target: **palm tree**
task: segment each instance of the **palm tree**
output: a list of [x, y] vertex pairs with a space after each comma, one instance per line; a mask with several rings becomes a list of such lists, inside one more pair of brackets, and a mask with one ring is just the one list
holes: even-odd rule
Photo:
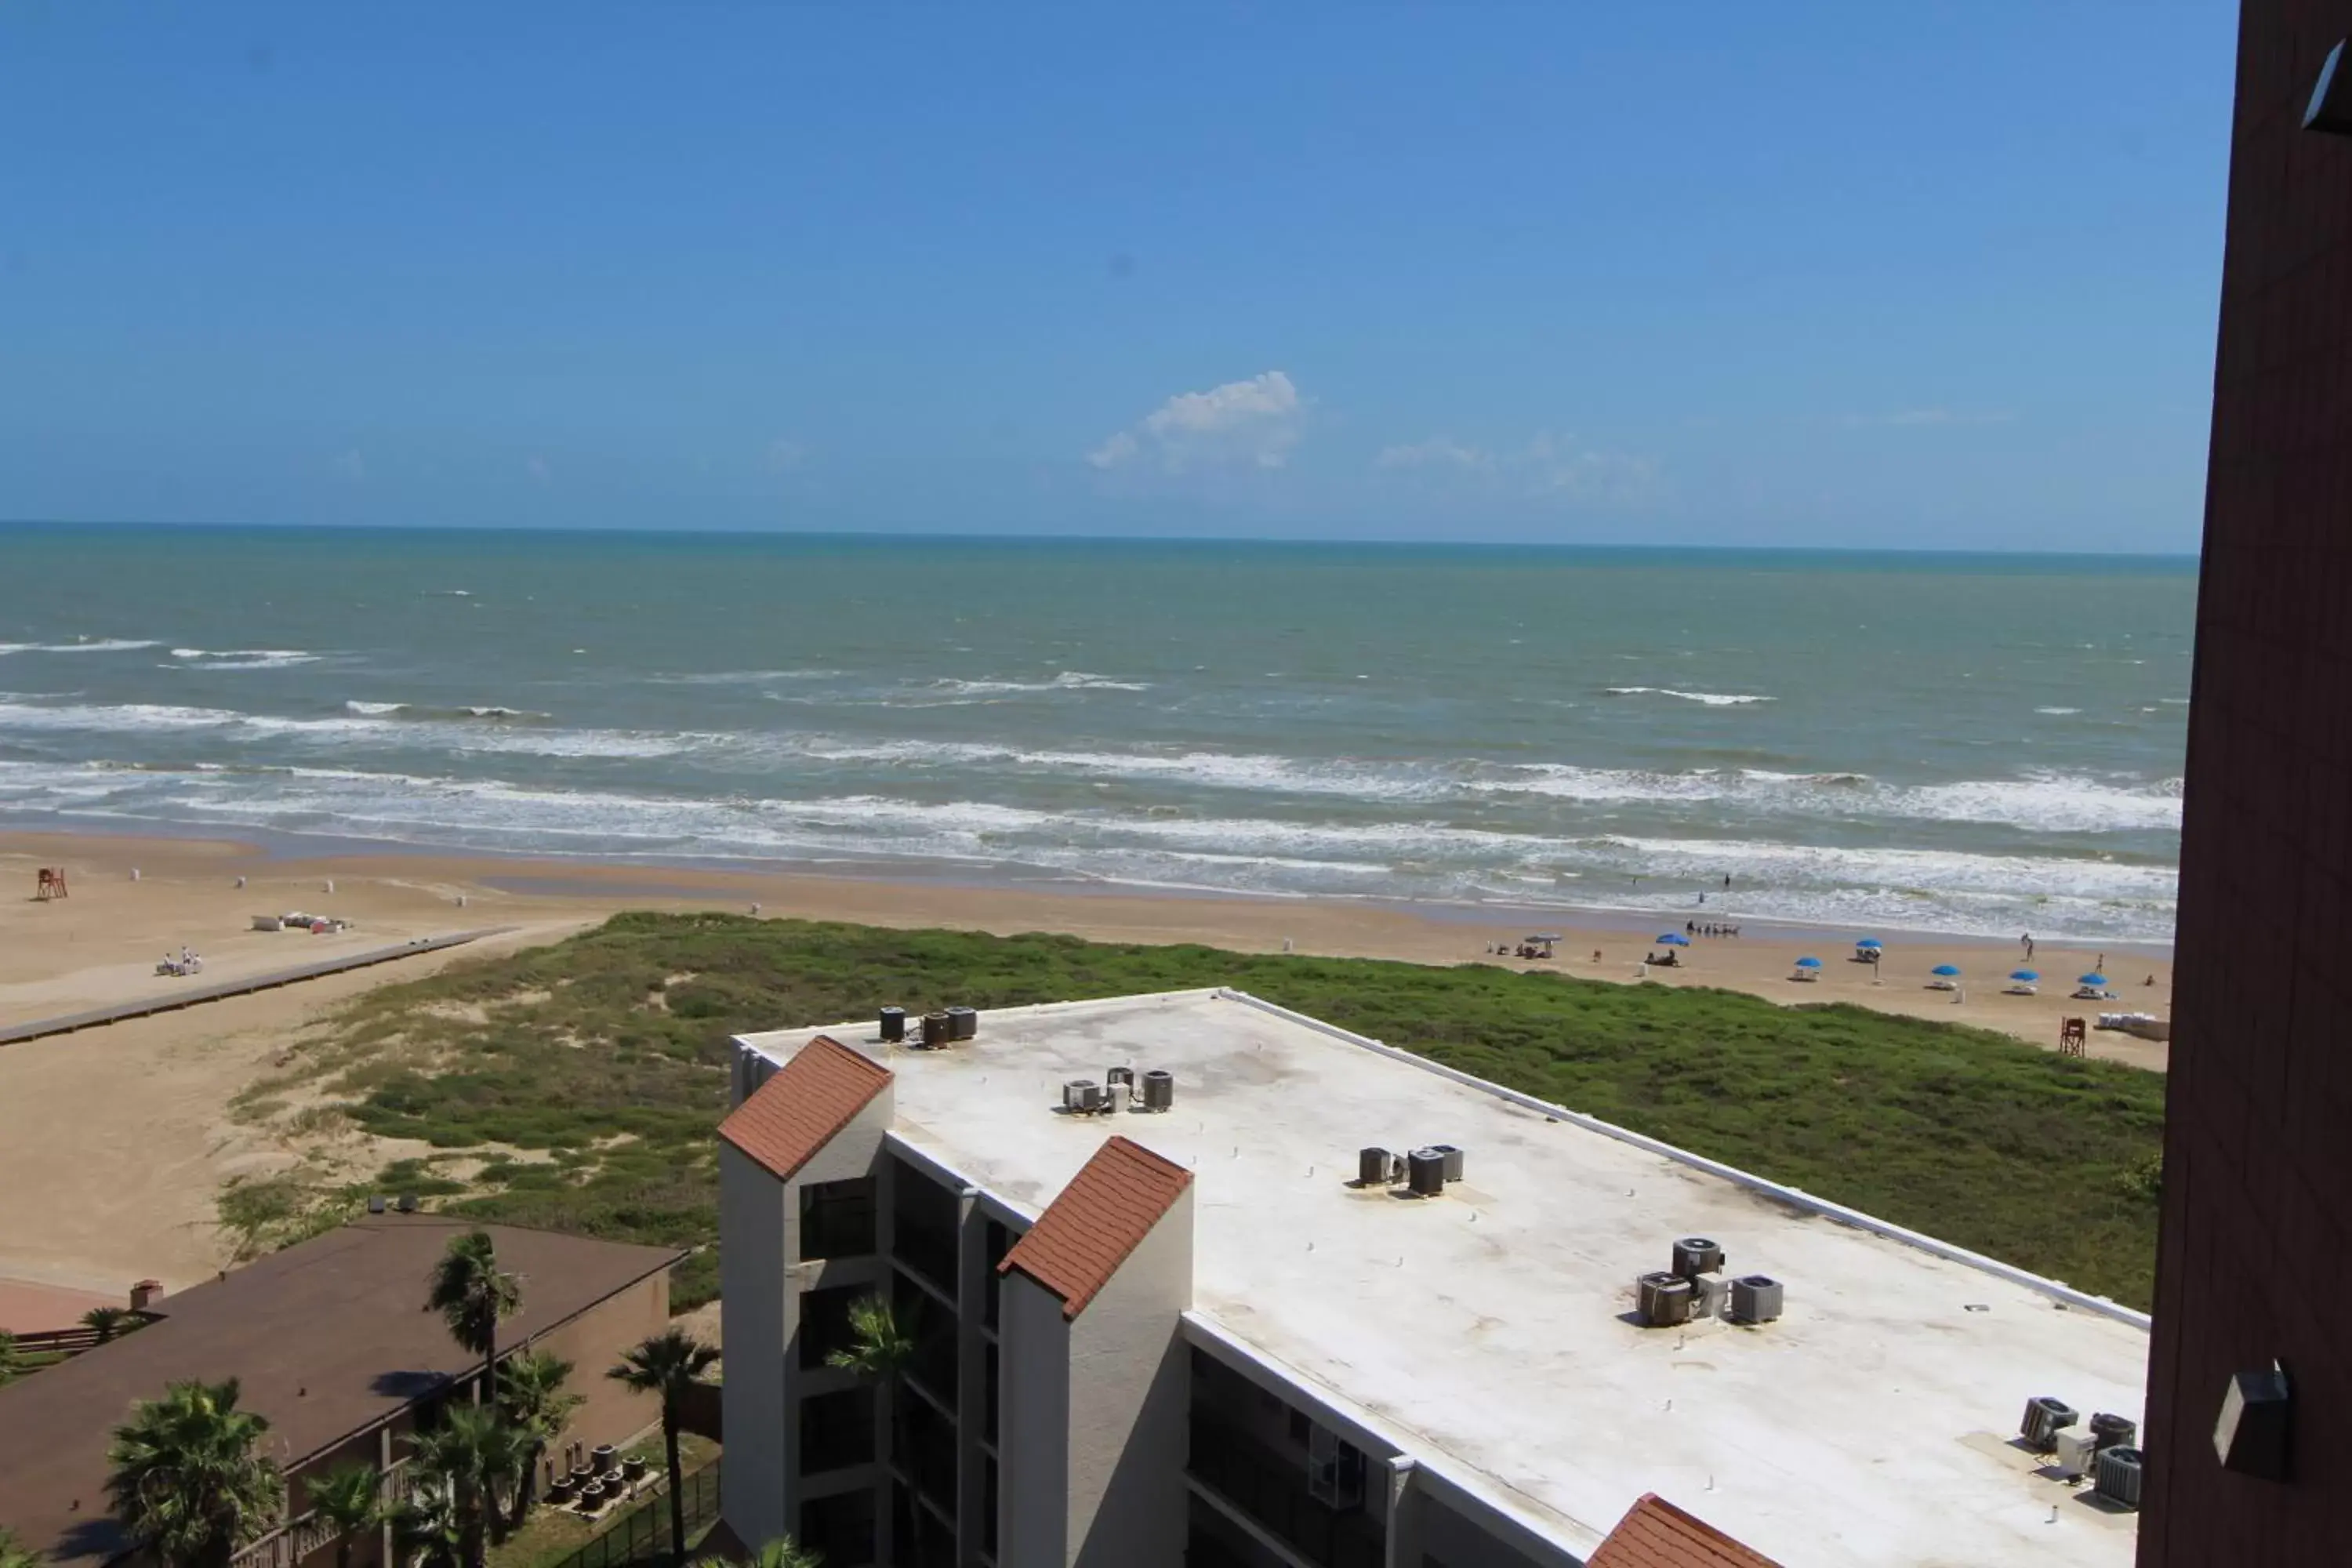
[[544, 1452], [561, 1435], [583, 1397], [565, 1390], [573, 1364], [545, 1351], [529, 1351], [511, 1355], [498, 1370], [498, 1407], [503, 1419], [525, 1436], [527, 1450], [508, 1527], [520, 1528], [533, 1500], [539, 1466]]
[[95, 1331], [97, 1343], [105, 1344], [134, 1322], [133, 1314], [126, 1309], [110, 1306], [101, 1306], [90, 1310], [81, 1316], [80, 1322]]
[[685, 1523], [679, 1446], [680, 1415], [686, 1389], [718, 1359], [719, 1352], [693, 1339], [675, 1324], [625, 1350], [620, 1362], [606, 1373], [635, 1392], [651, 1392], [659, 1394], [670, 1504], [673, 1563], [686, 1562]]
[[876, 1423], [876, 1453], [884, 1468], [887, 1469], [898, 1408], [899, 1378], [915, 1355], [918, 1344], [908, 1325], [901, 1323], [890, 1300], [877, 1293], [856, 1300], [847, 1310], [852, 1342], [826, 1355], [827, 1366], [856, 1373], [876, 1384], [881, 1418]]
[[239, 1384], [233, 1377], [216, 1384], [193, 1380], [171, 1384], [161, 1400], [134, 1402], [129, 1421], [114, 1429], [108, 1457], [111, 1470], [106, 1484], [113, 1512], [134, 1534], [152, 1545], [169, 1568], [222, 1568], [236, 1552], [274, 1525], [284, 1495], [278, 1467], [257, 1450], [269, 1424], [263, 1415], [238, 1409]]
[[404, 1499], [389, 1511], [397, 1548], [413, 1568], [460, 1568], [463, 1551], [463, 1531], [458, 1520], [455, 1490], [446, 1478], [436, 1475], [415, 1476]]
[[528, 1451], [524, 1436], [486, 1406], [455, 1405], [445, 1407], [435, 1428], [410, 1436], [414, 1473], [444, 1488], [454, 1521], [458, 1568], [485, 1568], [488, 1533], [504, 1523], [497, 1506], [498, 1489], [515, 1481]]
[[336, 1568], [349, 1568], [355, 1538], [382, 1521], [384, 1512], [381, 1493], [383, 1479], [374, 1468], [362, 1462], [348, 1464], [306, 1482], [310, 1509], [336, 1531]]
[[486, 1376], [495, 1369], [499, 1321], [515, 1314], [520, 1305], [520, 1287], [514, 1277], [498, 1269], [492, 1239], [487, 1232], [478, 1229], [452, 1238], [432, 1272], [425, 1310], [439, 1312], [459, 1347], [483, 1358]]
[[[822, 1554], [812, 1549], [801, 1547], [788, 1535], [770, 1540], [750, 1559], [748, 1568], [822, 1568]], [[724, 1558], [711, 1557], [698, 1560], [692, 1568], [737, 1568]]]
[[13, 1531], [4, 1526], [0, 1526], [0, 1568], [40, 1568], [43, 1561], [42, 1555], [25, 1545]]

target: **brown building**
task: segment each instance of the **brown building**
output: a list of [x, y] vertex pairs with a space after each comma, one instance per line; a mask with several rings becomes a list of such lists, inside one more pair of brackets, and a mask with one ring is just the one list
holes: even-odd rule
[[[2352, 136], [2303, 126], [2326, 61], [2352, 28], [2352, 0], [2246, 0], [2242, 7], [2185, 814], [2162, 1235], [2149, 1387], [2149, 1467], [2139, 1562], [2146, 1567], [2352, 1562], [2342, 1506], [2352, 1494], [2352, 1346], [2334, 1318], [2352, 1287]], [[2285, 1463], [2264, 1452], [2262, 1404], [2280, 1375], [2289, 1396]], [[2254, 1395], [2229, 1464], [2215, 1439], [2233, 1384]]]
[[[456, 1347], [438, 1315], [421, 1310], [429, 1272], [450, 1237], [474, 1226], [441, 1216], [383, 1215], [330, 1233], [150, 1306], [159, 1320], [127, 1336], [0, 1389], [0, 1523], [60, 1563], [102, 1564], [126, 1554], [134, 1544], [108, 1513], [104, 1486], [110, 1435], [136, 1400], [159, 1397], [174, 1380], [239, 1378], [245, 1406], [269, 1418], [269, 1453], [284, 1468], [299, 1515], [305, 1478], [357, 1459], [389, 1468], [404, 1456], [397, 1438], [479, 1375], [480, 1363]], [[622, 1348], [658, 1331], [668, 1320], [668, 1273], [679, 1253], [490, 1225], [500, 1267], [521, 1279], [522, 1310], [501, 1327], [503, 1350], [539, 1346], [573, 1363], [572, 1391], [585, 1397], [563, 1441], [617, 1442], [658, 1419], [657, 1405], [602, 1375]], [[381, 1561], [380, 1542], [364, 1543], [354, 1568]], [[301, 1555], [282, 1546], [262, 1552], [262, 1562], [283, 1563]]]

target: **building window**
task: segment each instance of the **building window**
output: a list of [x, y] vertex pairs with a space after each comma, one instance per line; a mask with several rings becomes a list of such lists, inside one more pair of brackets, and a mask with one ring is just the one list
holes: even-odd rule
[[874, 1560], [876, 1550], [876, 1520], [875, 1493], [869, 1489], [861, 1488], [803, 1501], [801, 1510], [800, 1543], [816, 1553], [826, 1568], [861, 1568]]
[[992, 1558], [997, 1552], [998, 1506], [998, 1463], [994, 1458], [984, 1459], [982, 1507], [982, 1551]]
[[899, 1568], [953, 1568], [955, 1558], [954, 1532], [935, 1514], [917, 1501], [914, 1494], [904, 1483], [893, 1486], [895, 1510], [894, 1542]]
[[850, 1347], [855, 1339], [850, 1325], [850, 1309], [856, 1300], [877, 1293], [875, 1285], [852, 1285], [805, 1291], [802, 1296], [798, 1342], [798, 1365], [804, 1370], [821, 1369], [834, 1352]]
[[953, 1300], [957, 1296], [957, 1265], [960, 1216], [956, 1194], [902, 1160], [896, 1164], [894, 1185], [894, 1253], [898, 1259]]
[[1001, 1222], [990, 1220], [985, 1228], [986, 1257], [984, 1322], [989, 1329], [998, 1328], [1000, 1320], [1002, 1282], [999, 1268], [1019, 1237], [1018, 1234]]
[[875, 1398], [872, 1389], [863, 1386], [804, 1398], [801, 1404], [801, 1475], [809, 1476], [871, 1462], [874, 1457]]
[[999, 1443], [999, 1402], [1000, 1391], [999, 1370], [1000, 1360], [998, 1347], [992, 1343], [985, 1346], [984, 1360], [985, 1423], [983, 1433], [984, 1439], [992, 1445]]
[[1195, 1479], [1300, 1556], [1325, 1568], [1379, 1568], [1385, 1559], [1385, 1526], [1365, 1510], [1366, 1461], [1361, 1452], [1279, 1398], [1271, 1413], [1253, 1394], [1264, 1391], [1207, 1355], [1194, 1355], [1188, 1469]]
[[841, 1181], [803, 1184], [800, 1191], [800, 1258], [804, 1261], [870, 1256], [876, 1249], [875, 1182], [869, 1176]]
[[893, 1464], [913, 1481], [919, 1493], [941, 1513], [952, 1518], [956, 1511], [957, 1477], [955, 1429], [951, 1423], [921, 1397], [903, 1395], [897, 1401], [892, 1455]]
[[958, 1406], [959, 1377], [957, 1321], [952, 1313], [911, 1281], [900, 1276], [895, 1282], [894, 1305], [899, 1330], [914, 1341], [914, 1353], [905, 1371], [908, 1378], [950, 1412]]

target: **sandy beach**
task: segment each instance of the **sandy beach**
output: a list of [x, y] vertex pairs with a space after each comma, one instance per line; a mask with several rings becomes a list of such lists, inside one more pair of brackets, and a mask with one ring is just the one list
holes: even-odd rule
[[[119, 1296], [142, 1276], [182, 1286], [226, 1266], [229, 1247], [215, 1225], [215, 1196], [225, 1180], [290, 1167], [299, 1156], [268, 1128], [236, 1119], [230, 1101], [270, 1068], [307, 1023], [368, 988], [518, 945], [555, 940], [623, 909], [711, 909], [886, 925], [1064, 932], [1108, 942], [1194, 942], [1239, 950], [1454, 963], [1507, 963], [1612, 982], [1720, 986], [1788, 1004], [1839, 1002], [1991, 1028], [2053, 1047], [2062, 1019], [2107, 1008], [2169, 1016], [2170, 957], [2106, 952], [2114, 1003], [2070, 1002], [2073, 979], [2104, 955], [2093, 950], [2042, 945], [2031, 965], [2045, 977], [2036, 997], [2001, 995], [2020, 945], [1882, 931], [1885, 957], [1878, 968], [1851, 962], [1853, 934], [1746, 925], [1742, 937], [1696, 937], [1676, 969], [1640, 969], [1659, 928], [1610, 913], [1540, 924], [1561, 936], [1555, 961], [1528, 964], [1490, 952], [1527, 929], [1468, 910], [1421, 911], [1339, 901], [1194, 897], [831, 879], [789, 872], [429, 856], [352, 854], [299, 859], [226, 841], [12, 834], [0, 841], [0, 1027], [460, 930], [512, 926], [513, 932], [467, 947], [0, 1049], [0, 1287], [14, 1281]], [[2095, 1031], [2089, 1054], [2162, 1070], [2165, 1046]], [[254, 931], [252, 916], [300, 910], [352, 922], [339, 934]], [[201, 981], [156, 975], [156, 960], [186, 945], [205, 959]], [[33, 899], [37, 868], [64, 867], [71, 895], [47, 903]], [[1932, 968], [1948, 963], [1963, 970], [1960, 994], [1928, 990]], [[1791, 981], [1796, 959], [1820, 957], [1819, 981]]]

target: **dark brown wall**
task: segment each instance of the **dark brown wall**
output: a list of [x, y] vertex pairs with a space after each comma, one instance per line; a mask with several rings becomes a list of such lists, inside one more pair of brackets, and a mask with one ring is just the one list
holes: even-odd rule
[[[2163, 1224], [2151, 1366], [2149, 1495], [2140, 1528], [2142, 1567], [2352, 1562], [2352, 1340], [2343, 1318], [2352, 1296], [2352, 139], [2300, 131], [2299, 119], [2326, 51], [2352, 30], [2352, 0], [2243, 0], [2186, 804]], [[2226, 1473], [2215, 1460], [2210, 1436], [2228, 1374], [2267, 1368], [2275, 1357], [2295, 1384], [2296, 1477], [2286, 1486]]]

